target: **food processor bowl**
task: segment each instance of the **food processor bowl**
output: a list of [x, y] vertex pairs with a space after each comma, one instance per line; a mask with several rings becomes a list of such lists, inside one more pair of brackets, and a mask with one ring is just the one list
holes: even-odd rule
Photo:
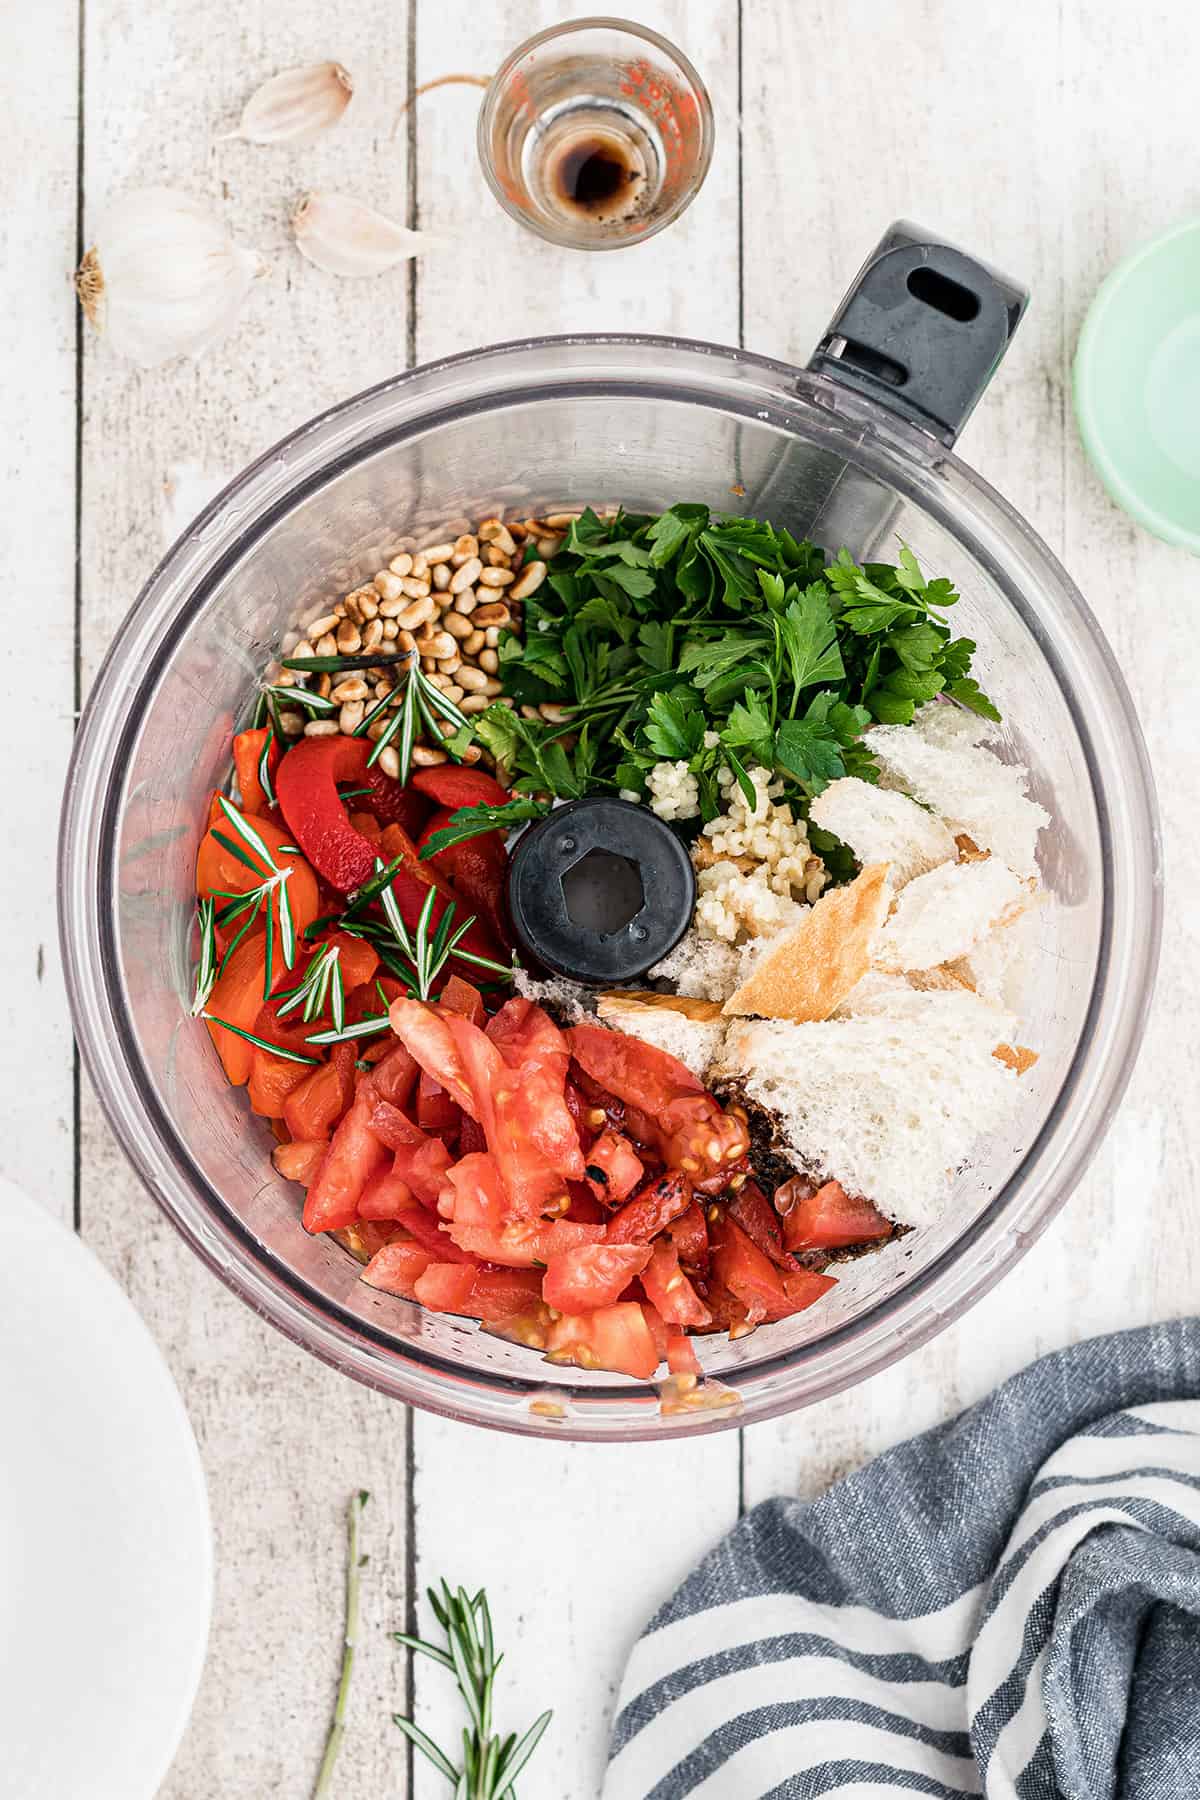
[[[1030, 526], [944, 447], [946, 433], [904, 420], [836, 378], [704, 343], [634, 336], [582, 336], [514, 342], [416, 369], [334, 408], [261, 457], [198, 518], [147, 582], [98, 677], [79, 734], [65, 799], [61, 847], [62, 941], [80, 1049], [109, 1120], [144, 1183], [202, 1260], [262, 1315], [328, 1363], [394, 1397], [462, 1420], [542, 1436], [621, 1440], [685, 1435], [758, 1420], [813, 1402], [890, 1364], [958, 1316], [1023, 1255], [1079, 1179], [1123, 1091], [1137, 1047], [1155, 967], [1159, 926], [1159, 854], [1152, 782], [1132, 704], [1101, 634], [1076, 589]], [[927, 571], [951, 577], [962, 591], [954, 626], [978, 642], [977, 672], [1003, 713], [1000, 753], [1029, 767], [1031, 792], [1054, 819], [1041, 838], [1044, 883], [1022, 1039], [1039, 1051], [1014, 1116], [970, 1156], [943, 1222], [838, 1269], [839, 1284], [812, 1309], [739, 1339], [696, 1339], [715, 1406], [664, 1410], [656, 1385], [544, 1363], [536, 1352], [365, 1286], [358, 1263], [332, 1239], [302, 1231], [299, 1189], [274, 1173], [270, 1130], [226, 1081], [203, 1024], [189, 1017], [195, 950], [194, 864], [211, 791], [229, 778], [229, 733], [247, 718], [261, 673], [286, 631], [380, 569], [403, 539], [444, 537], [497, 510], [525, 516], [588, 502], [654, 512], [682, 499], [758, 516], [838, 548], [904, 540]]]

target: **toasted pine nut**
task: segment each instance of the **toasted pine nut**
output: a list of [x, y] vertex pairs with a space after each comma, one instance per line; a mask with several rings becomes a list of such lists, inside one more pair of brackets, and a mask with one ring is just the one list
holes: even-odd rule
[[478, 666], [488, 674], [493, 675], [498, 674], [499, 664], [498, 652], [492, 648], [485, 647], [478, 655]]
[[392, 558], [388, 566], [389, 570], [393, 575], [400, 577], [410, 575], [412, 568], [413, 557], [405, 551]]
[[498, 696], [502, 691], [502, 684], [496, 677], [488, 677], [486, 682], [485, 691], [489, 696]]
[[400, 586], [404, 595], [411, 600], [421, 599], [429, 595], [431, 583], [426, 579], [414, 576], [401, 579]]
[[398, 779], [400, 774], [400, 764], [398, 750], [391, 744], [387, 744], [380, 753], [378, 759], [378, 764], [385, 774], [394, 779]]
[[475, 656], [484, 646], [484, 633], [476, 628], [467, 639], [463, 640], [462, 649], [467, 656]]
[[432, 567], [432, 580], [433, 586], [438, 592], [448, 589], [451, 578], [451, 568], [446, 562], [439, 562]]
[[393, 573], [386, 571], [382, 571], [374, 577], [374, 586], [381, 599], [385, 601], [391, 601], [400, 597], [404, 591], [400, 577]]
[[315, 691], [321, 698], [329, 698], [332, 687], [332, 677], [328, 672], [320, 674], [316, 679]]
[[[329, 613], [314, 620], [307, 628], [307, 636], [310, 643], [335, 629], [338, 621], [336, 615]], [[306, 648], [298, 645], [294, 653], [298, 655], [312, 654], [311, 648]]]
[[369, 690], [366, 682], [360, 676], [351, 676], [337, 684], [331, 694], [331, 699], [340, 704], [366, 698]]
[[440, 541], [432, 545], [426, 546], [420, 553], [428, 565], [444, 562], [447, 562], [453, 553], [455, 547], [453, 541]]
[[569, 709], [559, 704], [546, 702], [540, 705], [538, 711], [542, 719], [553, 724], [561, 724], [566, 723], [569, 717]]
[[324, 718], [311, 720], [304, 726], [304, 736], [320, 737], [338, 735], [340, 731], [340, 727], [337, 721], [331, 719]]
[[460, 703], [460, 707], [464, 714], [470, 715], [484, 711], [490, 703], [489, 699], [484, 693], [470, 693]]
[[478, 596], [473, 588], [468, 587], [456, 595], [454, 602], [454, 609], [462, 615], [469, 615], [473, 613], [478, 603]]
[[367, 737], [373, 741], [377, 741], [388, 727], [388, 722], [381, 718], [372, 722], [367, 729]]
[[424, 745], [415, 745], [412, 751], [412, 762], [417, 766], [435, 766], [445, 763], [448, 759], [447, 753], [441, 749], [437, 749]]
[[292, 686], [299, 685], [299, 675], [294, 671], [280, 667], [272, 673], [271, 677], [273, 685]]
[[474, 555], [457, 567], [449, 582], [449, 591], [457, 596], [473, 584], [482, 571], [482, 564], [477, 555]]
[[289, 710], [282, 710], [279, 715], [279, 724], [284, 735], [290, 737], [297, 737], [303, 734], [304, 726], [304, 720], [302, 714]]
[[381, 642], [384, 636], [385, 621], [378, 617], [372, 617], [365, 623], [363, 634], [363, 651], [369, 651], [375, 649]]
[[401, 612], [396, 615], [396, 623], [401, 629], [410, 631], [427, 623], [436, 613], [436, 604], [431, 597], [427, 596], [415, 600]]
[[464, 665], [458, 672], [458, 682], [465, 689], [475, 693], [482, 693], [486, 691], [488, 676], [481, 669], [477, 669]]
[[338, 629], [336, 636], [337, 649], [340, 653], [348, 655], [356, 653], [361, 648], [361, 636], [357, 626], [347, 620]]
[[536, 547], [539, 557], [546, 559], [553, 557], [561, 547], [564, 540], [561, 534], [548, 535], [536, 538]]
[[444, 616], [442, 623], [443, 629], [457, 639], [464, 639], [469, 636], [475, 628], [463, 615], [451, 609]]
[[336, 655], [338, 651], [338, 646], [335, 638], [332, 634], [327, 632], [320, 637], [313, 649], [313, 654], [321, 657]]
[[416, 647], [416, 640], [412, 632], [402, 627], [398, 630], [397, 641], [400, 648], [410, 654]]
[[301, 638], [290, 653], [294, 658], [312, 658], [316, 653], [313, 643], [306, 639]]
[[359, 599], [359, 609], [361, 617], [364, 621], [373, 621], [378, 615], [378, 602], [370, 591], [364, 590]]
[[456, 653], [449, 657], [436, 659], [439, 672], [452, 677], [461, 668], [461, 657]]
[[506, 587], [513, 583], [516, 579], [511, 570], [499, 567], [490, 567], [482, 570], [478, 580], [483, 586], [496, 589]]
[[[428, 642], [428, 652], [438, 659], [442, 659], [452, 656], [457, 656], [459, 647], [452, 635], [443, 631], [439, 631], [430, 635]], [[422, 650], [426, 646], [422, 644]]]
[[485, 627], [485, 639], [487, 647], [494, 649], [498, 647], [501, 633], [499, 627], [494, 626]]
[[554, 530], [566, 530], [577, 519], [583, 515], [578, 511], [565, 511], [546, 515], [543, 523]]
[[543, 561], [535, 561], [527, 564], [509, 593], [509, 598], [516, 600], [523, 599], [537, 590], [544, 580], [547, 572], [547, 564]]
[[413, 578], [423, 578], [427, 575], [430, 563], [430, 558], [426, 552], [417, 552], [414, 556], [411, 574]]
[[364, 714], [364, 705], [361, 699], [345, 703], [341, 708], [339, 715], [339, 728], [342, 734], [348, 736], [352, 735], [362, 721]]
[[505, 627], [511, 622], [511, 614], [507, 605], [500, 602], [491, 602], [478, 608], [474, 616], [476, 628], [485, 628], [490, 626]]
[[380, 678], [375, 681], [374, 688], [374, 696], [376, 700], [381, 700], [388, 694], [393, 691], [391, 680], [384, 678]]
[[459, 536], [455, 543], [449, 560], [457, 567], [465, 564], [478, 556], [479, 546], [476, 537], [468, 532]]
[[[464, 695], [464, 690], [455, 681], [451, 681], [450, 685], [443, 689], [446, 698], [453, 703], [461, 705]], [[440, 728], [444, 736], [452, 735], [455, 728], [446, 721], [442, 721]]]
[[420, 659], [420, 665], [423, 673], [434, 676], [436, 672], [436, 659], [428, 655], [422, 655]]
[[481, 553], [483, 560], [487, 566], [496, 567], [508, 567], [512, 558], [494, 545], [489, 545]]
[[398, 629], [394, 618], [390, 618], [386, 620], [378, 621], [382, 627], [382, 637], [385, 642], [396, 639]]
[[487, 543], [504, 554], [511, 556], [516, 553], [516, 543], [507, 527], [498, 519], [483, 521], [478, 530], [479, 541]]

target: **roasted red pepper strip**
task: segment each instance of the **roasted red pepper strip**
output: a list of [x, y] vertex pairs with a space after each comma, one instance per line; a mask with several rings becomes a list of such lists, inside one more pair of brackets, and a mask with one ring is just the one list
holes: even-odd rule
[[350, 893], [372, 878], [378, 848], [352, 827], [337, 783], [363, 785], [371, 745], [364, 739], [340, 737], [303, 737], [287, 751], [280, 764], [275, 783], [279, 803], [290, 832], [310, 862], [328, 882], [343, 893]]
[[282, 751], [274, 733], [268, 726], [243, 732], [233, 738], [233, 759], [244, 811], [257, 815], [268, 814], [270, 803], [261, 783], [259, 768], [264, 746], [270, 736], [271, 744], [267, 759], [269, 774], [273, 777], [281, 759]]
[[462, 948], [480, 956], [505, 963], [509, 960], [506, 953], [464, 899], [458, 895], [438, 869], [420, 860], [416, 846], [400, 825], [391, 825], [384, 832], [380, 852], [382, 860], [389, 863], [399, 855], [403, 860], [392, 881], [391, 888], [405, 924], [412, 931], [417, 925], [431, 885], [435, 887], [442, 898], [434, 907], [431, 930], [436, 929], [447, 903], [455, 904], [454, 927], [474, 917], [475, 921], [462, 939]]
[[411, 786], [432, 799], [439, 807], [452, 810], [479, 805], [505, 805], [511, 797], [492, 776], [478, 769], [450, 764], [416, 769], [411, 778]]
[[[514, 942], [507, 904], [507, 882], [509, 862], [502, 832], [494, 831], [459, 841], [424, 860], [447, 880], [461, 900], [464, 916], [475, 915], [508, 950]], [[448, 809], [433, 814], [423, 834], [418, 849], [422, 851], [435, 833], [448, 825], [452, 815]], [[431, 770], [418, 773], [441, 773]]]

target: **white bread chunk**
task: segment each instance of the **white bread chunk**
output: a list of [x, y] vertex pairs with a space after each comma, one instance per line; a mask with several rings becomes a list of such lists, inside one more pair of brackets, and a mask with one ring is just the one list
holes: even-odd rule
[[514, 985], [517, 992], [535, 1004], [546, 1008], [554, 1019], [573, 1025], [590, 1016], [589, 991], [579, 985], [564, 978], [552, 977], [545, 980], [538, 980], [518, 966], [514, 976]]
[[876, 968], [895, 974], [932, 969], [971, 954], [995, 928], [1015, 918], [1029, 898], [1028, 889], [1018, 876], [995, 856], [962, 863], [946, 863], [914, 879], [904, 890], [878, 938], [873, 958]]
[[921, 708], [910, 726], [875, 726], [863, 740], [881, 766], [885, 786], [903, 790], [938, 813], [953, 834], [967, 834], [979, 847], [988, 850], [1021, 876], [1035, 876], [1037, 833], [1050, 822], [1048, 813], [1025, 795], [1028, 771], [1020, 765], [1008, 764], [979, 744], [980, 727], [971, 715], [946, 718], [959, 710], [936, 700]]
[[891, 905], [890, 866], [885, 862], [864, 867], [852, 883], [826, 891], [811, 908], [804, 909], [799, 926], [775, 936], [747, 979], [725, 1003], [725, 1014], [813, 1021], [825, 1019], [869, 970], [884, 921]]
[[839, 1180], [848, 1191], [864, 1194], [892, 1218], [918, 1226], [934, 1225], [946, 1209], [955, 1170], [965, 1161], [974, 1137], [992, 1130], [1020, 1099], [1019, 1077], [993, 1054], [997, 1044], [1011, 1037], [1012, 1019], [969, 992], [898, 992], [867, 1016], [802, 1024], [780, 1021], [733, 1021], [720, 1059], [723, 1078], [739, 1077], [748, 1098], [777, 1115], [793, 1161], [822, 1178]]
[[953, 973], [972, 987], [985, 999], [1020, 1012], [1025, 1010], [1029, 1001], [1029, 987], [1037, 961], [1040, 905], [1032, 903], [1012, 921], [993, 931], [965, 957], [951, 964]]
[[681, 996], [723, 1002], [746, 980], [754, 964], [774, 937], [754, 938], [742, 945], [734, 945], [723, 940], [701, 937], [694, 927], [687, 932], [673, 951], [650, 971], [650, 978], [670, 981]]
[[693, 1002], [695, 1010], [681, 1010], [671, 1004], [673, 996], [623, 994], [619, 991], [599, 996], [598, 1015], [607, 1025], [655, 1046], [680, 1061], [701, 1080], [720, 1049], [727, 1025], [716, 1002]]
[[810, 820], [848, 845], [860, 865], [890, 862], [892, 887], [897, 892], [914, 878], [957, 857], [955, 839], [943, 821], [931, 814], [904, 793], [849, 776], [832, 782], [810, 805]]

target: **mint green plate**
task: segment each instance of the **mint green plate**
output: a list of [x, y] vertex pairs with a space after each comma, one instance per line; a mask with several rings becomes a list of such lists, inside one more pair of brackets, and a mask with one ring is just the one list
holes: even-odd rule
[[1200, 554], [1200, 220], [1192, 220], [1143, 246], [1109, 275], [1095, 297], [1080, 335], [1074, 366], [1074, 407], [1085, 449], [1115, 501], [1153, 534]]

